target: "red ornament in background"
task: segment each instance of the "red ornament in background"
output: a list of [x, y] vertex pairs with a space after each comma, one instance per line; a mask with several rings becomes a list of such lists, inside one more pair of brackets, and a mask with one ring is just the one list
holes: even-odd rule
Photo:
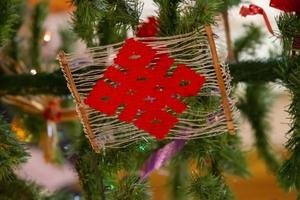
[[128, 123], [133, 123], [136, 127], [149, 133], [159, 139], [164, 139], [174, 125], [179, 121], [174, 115], [169, 112], [171, 108], [173, 113], [180, 114], [185, 110], [187, 106], [181, 102], [182, 97], [188, 97], [197, 95], [205, 81], [205, 78], [183, 64], [178, 65], [170, 77], [167, 73], [174, 62], [167, 54], [158, 54], [155, 50], [143, 43], [132, 39], [128, 39], [120, 50], [114, 61], [116, 65], [109, 66], [103, 75], [103, 78], [98, 81], [84, 102], [91, 107], [108, 115], [115, 115], [118, 108], [124, 106], [118, 117], [120, 121], [124, 121]]
[[270, 2], [270, 6], [281, 10], [285, 12], [297, 12], [295, 13], [300, 14], [300, 0], [271, 0]]
[[140, 25], [137, 30], [136, 36], [139, 37], [152, 37], [157, 36], [157, 35], [159, 31], [158, 24], [156, 17], [152, 16], [153, 17], [148, 17], [148, 22], [145, 22]]
[[[271, 0], [270, 2], [270, 6], [281, 10], [285, 12], [296, 12], [297, 15], [300, 15], [300, 0]], [[293, 57], [296, 53], [295, 50], [299, 50], [300, 48], [300, 36], [296, 36], [294, 39], [292, 46], [293, 50], [292, 51], [292, 55]]]
[[270, 33], [274, 35], [274, 33], [272, 29], [271, 25], [265, 12], [262, 8], [256, 5], [252, 4], [250, 4], [249, 7], [243, 6], [241, 7], [240, 12], [240, 16], [241, 14], [244, 18], [245, 17], [249, 15], [255, 15], [259, 14], [263, 15], [266, 25]]
[[[270, 6], [281, 10], [287, 12], [297, 12], [295, 13], [299, 15], [300, 13], [300, 0], [271, 0], [270, 2]], [[274, 35], [271, 25], [265, 12], [262, 8], [256, 5], [252, 4], [248, 7], [242, 6], [240, 10], [240, 14], [245, 17], [249, 15], [254, 15], [259, 14], [263, 15], [266, 25], [270, 33]], [[292, 55], [296, 54], [295, 53], [295, 50], [299, 50], [300, 48], [300, 36], [296, 36], [298, 37], [295, 37], [292, 45], [293, 50], [292, 51]]]
[[296, 49], [300, 49], [300, 35], [299, 37], [295, 37], [293, 43], [293, 48]]
[[52, 100], [48, 102], [48, 106], [45, 109], [43, 115], [46, 119], [52, 121], [57, 122], [61, 120], [62, 114], [62, 110], [60, 106], [61, 101], [58, 99], [54, 99], [56, 100]]

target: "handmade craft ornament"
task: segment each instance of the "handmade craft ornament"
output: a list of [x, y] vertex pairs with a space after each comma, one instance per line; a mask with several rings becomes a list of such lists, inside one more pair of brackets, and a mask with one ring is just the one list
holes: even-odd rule
[[[62, 52], [58, 56], [69, 87], [77, 105], [77, 110], [83, 124], [85, 132], [94, 149], [97, 153], [103, 148], [120, 148], [138, 140], [165, 139], [189, 139], [212, 136], [227, 132], [233, 133], [235, 128], [233, 121], [236, 112], [235, 107], [227, 100], [231, 89], [229, 84], [230, 76], [224, 65], [220, 66], [211, 28], [207, 26], [193, 32], [170, 37], [141, 37], [131, 38], [120, 43], [88, 49], [82, 54], [71, 54], [67, 55]], [[215, 96], [216, 105], [213, 110], [194, 106], [189, 103], [192, 97], [197, 100], [211, 95]], [[207, 115], [213, 112], [220, 113], [218, 121], [207, 123]], [[114, 55], [113, 63], [107, 66], [108, 61]], [[188, 134], [182, 134], [186, 129], [190, 130]], [[220, 91], [218, 95], [211, 92], [216, 90]]]
[[[98, 81], [87, 98], [83, 101], [88, 105], [95, 109], [108, 115], [114, 115], [119, 107], [123, 104], [124, 108], [119, 115], [119, 120], [129, 123], [134, 120], [133, 124], [137, 127], [149, 133], [159, 139], [164, 139], [165, 137], [178, 120], [175, 116], [166, 111], [168, 107], [178, 114], [180, 114], [186, 109], [186, 105], [181, 102], [179, 98], [182, 97], [196, 96], [205, 81], [204, 77], [188, 68], [182, 64], [175, 69], [172, 76], [167, 76], [167, 73], [174, 62], [167, 54], [158, 55], [155, 50], [141, 42], [133, 39], [128, 39], [120, 50], [115, 59], [116, 66], [109, 66], [103, 75], [103, 78]], [[112, 84], [105, 79], [112, 81]], [[182, 85], [183, 81], [187, 84]]]

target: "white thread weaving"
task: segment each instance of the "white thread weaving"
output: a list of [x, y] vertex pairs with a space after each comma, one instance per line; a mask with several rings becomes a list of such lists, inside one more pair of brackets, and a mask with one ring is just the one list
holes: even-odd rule
[[[202, 106], [196, 107], [187, 106], [189, 107], [178, 117], [179, 121], [171, 130], [166, 138], [171, 139], [186, 138], [191, 139], [215, 136], [227, 132], [227, 121], [223, 110], [222, 100], [219, 92], [219, 88], [206, 33], [204, 28], [190, 33], [168, 37], [136, 38], [136, 39], [145, 43], [155, 49], [160, 53], [168, 53], [175, 61], [174, 65], [182, 63], [198, 73], [206, 77], [206, 81], [197, 97], [205, 96], [214, 98], [218, 105], [215, 109], [211, 110]], [[91, 108], [83, 103], [84, 100], [90, 92], [95, 84], [103, 75], [104, 70], [113, 63], [113, 60], [124, 42], [110, 45], [89, 48], [83, 53], [66, 54], [66, 58], [77, 90], [80, 96], [80, 101], [87, 113], [88, 121], [95, 138], [89, 138], [103, 148], [117, 148], [124, 147], [138, 140], [153, 140], [152, 136], [136, 127], [132, 123], [119, 122], [117, 113], [113, 116], [109, 116]], [[229, 98], [231, 91], [230, 81], [231, 79], [227, 66], [221, 63], [221, 69], [232, 113], [233, 119], [237, 118], [237, 111], [233, 104], [233, 100]], [[221, 62], [225, 59], [220, 58]]]

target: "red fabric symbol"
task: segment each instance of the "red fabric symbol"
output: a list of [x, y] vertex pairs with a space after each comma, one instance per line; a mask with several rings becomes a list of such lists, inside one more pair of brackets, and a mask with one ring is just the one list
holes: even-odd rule
[[108, 115], [114, 115], [118, 109], [122, 106], [121, 110], [118, 117], [120, 121], [124, 121], [128, 123], [132, 123], [137, 127], [145, 131], [159, 139], [163, 139], [179, 120], [169, 111], [171, 110], [175, 113], [180, 114], [186, 109], [186, 105], [179, 100], [183, 97], [196, 96], [205, 81], [204, 77], [198, 74], [183, 64], [178, 65], [171, 76], [167, 74], [175, 61], [166, 54], [158, 54], [155, 50], [141, 42], [132, 39], [128, 39], [120, 50], [114, 61], [115, 65], [107, 67], [102, 79], [98, 80], [93, 89], [84, 102], [91, 107]]

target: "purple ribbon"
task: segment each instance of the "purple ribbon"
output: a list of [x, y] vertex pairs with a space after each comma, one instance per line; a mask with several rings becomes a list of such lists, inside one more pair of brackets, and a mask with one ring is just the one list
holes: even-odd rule
[[178, 139], [169, 143], [162, 148], [158, 150], [149, 157], [145, 162], [141, 170], [140, 175], [142, 181], [146, 179], [151, 173], [151, 172], [160, 168], [163, 166], [174, 156], [183, 148], [187, 141], [186, 139]]

